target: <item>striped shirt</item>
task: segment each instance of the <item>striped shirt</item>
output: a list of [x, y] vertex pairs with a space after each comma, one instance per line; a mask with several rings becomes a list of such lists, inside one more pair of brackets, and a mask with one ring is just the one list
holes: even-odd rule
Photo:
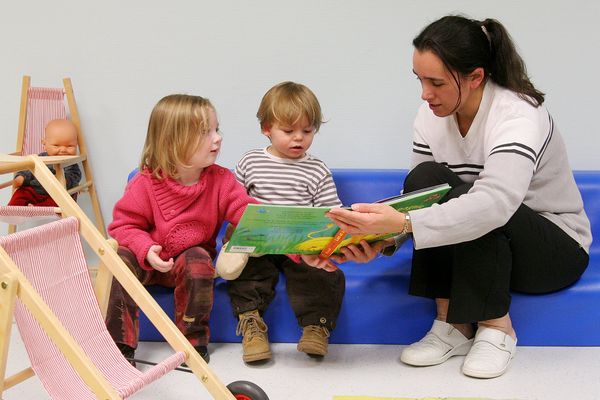
[[342, 205], [338, 197], [336, 187], [330, 170], [322, 161], [307, 153], [304, 157], [297, 159], [286, 159], [274, 156], [266, 148], [251, 150], [244, 154], [236, 167], [235, 174], [238, 181], [245, 186], [249, 194], [261, 203], [267, 204], [324, 207], [337, 207]]

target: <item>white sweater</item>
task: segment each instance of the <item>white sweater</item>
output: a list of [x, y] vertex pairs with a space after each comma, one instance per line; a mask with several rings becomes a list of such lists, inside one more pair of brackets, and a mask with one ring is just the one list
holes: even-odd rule
[[424, 161], [434, 161], [446, 165], [466, 182], [475, 182], [468, 194], [439, 205], [410, 212], [415, 245], [417, 249], [453, 244], [475, 239], [505, 224], [522, 203], [559, 226], [588, 252], [592, 240], [590, 224], [584, 210], [581, 195], [576, 185], [568, 160], [564, 142], [545, 106], [533, 107], [513, 92], [487, 81], [480, 107], [466, 136], [461, 137], [454, 115], [441, 118], [434, 115], [425, 103], [419, 109], [414, 125], [412, 168]]

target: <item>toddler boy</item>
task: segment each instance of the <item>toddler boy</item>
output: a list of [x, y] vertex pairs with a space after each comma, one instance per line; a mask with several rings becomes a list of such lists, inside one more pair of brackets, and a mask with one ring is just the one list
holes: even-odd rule
[[[330, 170], [322, 161], [307, 153], [322, 122], [322, 117], [320, 105], [314, 93], [304, 85], [292, 82], [283, 82], [270, 89], [263, 97], [257, 114], [262, 132], [270, 141], [269, 147], [248, 151], [237, 164], [235, 172], [238, 181], [245, 186], [249, 194], [261, 203], [267, 204], [336, 207], [341, 205]], [[292, 308], [303, 331], [297, 349], [310, 355], [323, 356], [327, 354], [329, 333], [334, 329], [340, 310], [345, 288], [345, 276], [339, 268], [331, 272], [311, 266], [303, 262], [297, 264], [286, 255], [265, 255], [250, 258], [238, 278], [228, 281], [228, 289], [234, 312], [239, 319], [237, 334], [243, 336], [243, 361], [252, 362], [268, 359], [272, 356], [267, 335], [267, 326], [261, 317], [275, 296], [275, 288], [281, 270], [285, 275], [288, 295]]]

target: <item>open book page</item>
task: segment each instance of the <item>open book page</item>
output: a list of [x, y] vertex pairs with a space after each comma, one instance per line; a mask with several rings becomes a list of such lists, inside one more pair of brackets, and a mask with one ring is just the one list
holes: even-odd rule
[[[250, 204], [245, 211], [228, 245], [227, 252], [242, 253], [277, 254], [322, 254], [324, 249], [328, 249], [329, 255], [350, 244], [358, 243], [362, 240], [373, 242], [394, 236], [395, 233], [358, 236], [347, 235], [325, 215], [330, 209], [326, 207], [305, 207]], [[448, 185], [440, 185], [416, 192], [409, 193], [382, 200], [399, 211], [404, 212], [429, 206], [439, 201], [450, 188]]]

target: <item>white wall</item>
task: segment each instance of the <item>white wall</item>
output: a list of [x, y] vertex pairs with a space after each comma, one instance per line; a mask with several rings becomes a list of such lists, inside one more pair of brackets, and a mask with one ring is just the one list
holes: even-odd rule
[[[565, 137], [573, 169], [599, 169], [597, 119], [600, 90], [599, 29], [600, 3], [596, 1], [573, 1], [402, 0], [204, 1], [97, 1], [6, 1], [0, 13], [0, 40], [3, 56], [0, 65], [0, 152], [12, 152], [16, 135], [21, 78], [25, 74], [31, 75], [33, 86], [60, 86], [62, 77], [71, 77], [90, 151], [106, 222], [110, 221], [112, 206], [122, 193], [127, 173], [137, 164], [151, 107], [164, 95], [181, 92], [209, 97], [217, 108], [225, 140], [219, 163], [231, 168], [245, 150], [266, 144], [254, 117], [261, 97], [270, 86], [286, 79], [306, 83], [319, 97], [328, 123], [324, 125], [311, 150], [334, 168], [406, 168], [409, 161], [412, 119], [419, 103], [420, 88], [411, 71], [412, 38], [428, 23], [447, 13], [463, 13], [478, 19], [493, 17], [503, 22], [515, 40], [536, 86], [548, 94], [546, 103]], [[4, 205], [8, 198], [3, 192], [0, 199]]]

